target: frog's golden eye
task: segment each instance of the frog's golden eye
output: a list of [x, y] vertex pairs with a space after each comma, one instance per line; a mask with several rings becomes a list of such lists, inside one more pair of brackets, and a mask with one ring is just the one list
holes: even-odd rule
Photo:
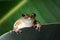
[[22, 17], [25, 17], [26, 15], [27, 14], [22, 14]]

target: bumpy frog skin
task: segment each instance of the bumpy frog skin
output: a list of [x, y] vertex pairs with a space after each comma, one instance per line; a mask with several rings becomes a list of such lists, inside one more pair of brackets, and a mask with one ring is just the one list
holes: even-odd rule
[[13, 31], [17, 33], [17, 35], [19, 31], [21, 34], [22, 30], [20, 29], [24, 28], [31, 27], [36, 27], [36, 30], [40, 31], [41, 24], [39, 23], [41, 22], [39, 22], [35, 19], [36, 15], [37, 14], [34, 13], [30, 14], [22, 14], [22, 17], [17, 20], [14, 24], [13, 27]]

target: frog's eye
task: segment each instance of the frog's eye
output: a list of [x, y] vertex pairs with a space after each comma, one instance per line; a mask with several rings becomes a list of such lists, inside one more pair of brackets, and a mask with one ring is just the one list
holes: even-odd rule
[[36, 14], [34, 13], [31, 14], [33, 15], [31, 16], [36, 17]]
[[22, 14], [22, 17], [25, 17], [26, 15], [27, 14]]

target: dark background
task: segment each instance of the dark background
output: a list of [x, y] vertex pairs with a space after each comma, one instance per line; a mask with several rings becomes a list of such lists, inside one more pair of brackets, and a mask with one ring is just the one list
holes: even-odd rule
[[22, 33], [16, 34], [16, 33], [11, 31], [10, 33], [10, 31], [5, 33], [6, 34], [4, 34], [0, 36], [0, 40], [60, 40], [60, 24], [51, 24], [47, 25], [42, 25], [41, 30], [39, 31], [35, 30], [35, 28], [31, 27], [32, 28], [27, 28], [21, 29], [22, 31]]

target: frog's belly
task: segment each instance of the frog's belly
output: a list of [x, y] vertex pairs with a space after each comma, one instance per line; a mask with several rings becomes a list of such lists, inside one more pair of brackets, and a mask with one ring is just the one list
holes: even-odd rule
[[26, 28], [27, 27], [32, 27], [32, 24], [26, 24], [22, 23], [24, 24], [19, 24], [18, 27], [18, 29]]

